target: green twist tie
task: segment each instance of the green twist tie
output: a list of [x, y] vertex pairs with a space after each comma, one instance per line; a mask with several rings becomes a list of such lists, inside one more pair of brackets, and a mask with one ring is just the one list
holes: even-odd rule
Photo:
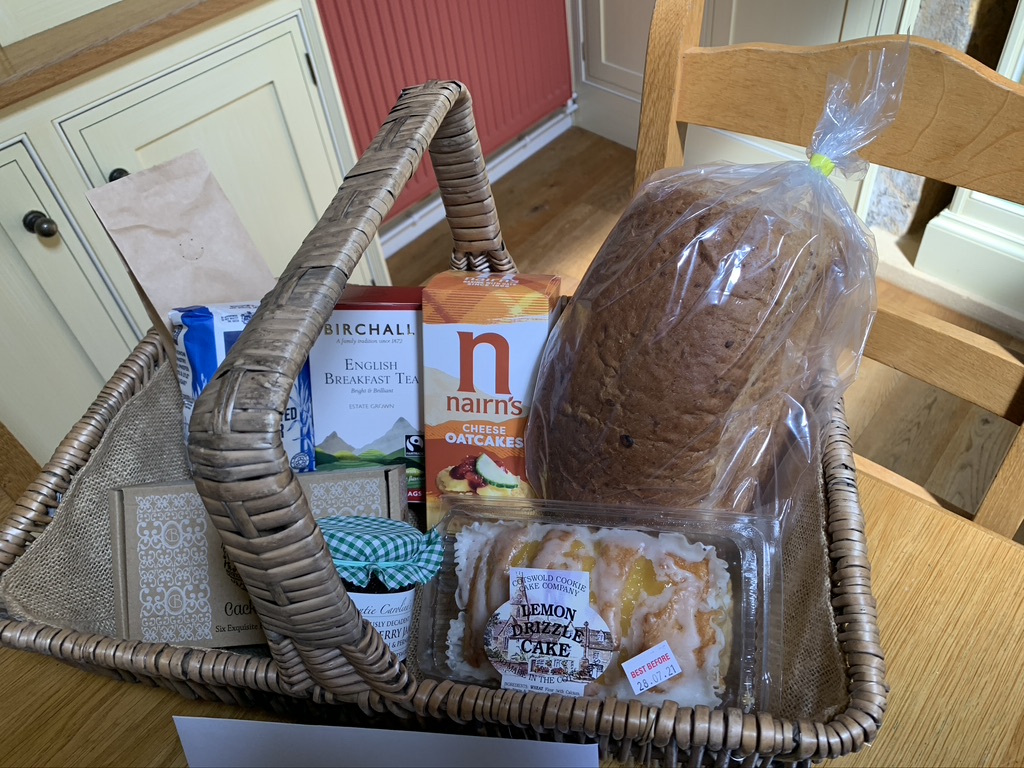
[[827, 179], [835, 169], [835, 164], [827, 157], [821, 154], [816, 153], [812, 155], [810, 162], [810, 166], [820, 171]]

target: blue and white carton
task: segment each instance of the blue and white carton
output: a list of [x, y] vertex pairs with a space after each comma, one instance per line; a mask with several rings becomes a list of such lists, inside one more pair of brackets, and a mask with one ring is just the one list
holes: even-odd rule
[[[210, 381], [258, 307], [258, 303], [233, 303], [175, 309], [169, 313], [176, 350], [178, 378], [184, 402], [183, 411], [186, 441], [190, 418], [196, 401], [206, 385]], [[282, 438], [292, 469], [297, 472], [313, 471], [315, 467], [315, 454], [311, 386], [308, 360], [301, 370], [291, 391], [282, 424]]]

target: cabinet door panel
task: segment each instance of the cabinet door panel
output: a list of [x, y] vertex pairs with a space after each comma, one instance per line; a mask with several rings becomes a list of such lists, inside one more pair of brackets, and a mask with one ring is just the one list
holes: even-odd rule
[[[132, 172], [161, 163], [198, 147], [275, 275], [282, 271], [333, 196], [338, 184], [331, 140], [307, 66], [299, 23], [292, 18], [103, 102], [60, 123], [93, 185], [104, 184], [111, 169], [120, 167]], [[371, 282], [366, 272], [362, 282]]]
[[[0, 378], [0, 419], [41, 464], [50, 458], [52, 451], [81, 416], [131, 348], [80, 266], [89, 261], [69, 222], [23, 144], [16, 143], [0, 150]], [[43, 211], [58, 224], [58, 235], [46, 239], [27, 231], [22, 224], [23, 215], [31, 210]]]

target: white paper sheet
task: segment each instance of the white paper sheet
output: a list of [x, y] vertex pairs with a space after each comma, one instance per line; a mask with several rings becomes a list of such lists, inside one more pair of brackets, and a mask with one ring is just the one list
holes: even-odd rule
[[599, 761], [597, 744], [588, 745], [450, 735], [388, 730], [302, 725], [284, 723], [205, 718], [173, 717], [190, 768], [286, 768], [290, 766], [349, 768], [366, 768], [374, 766], [401, 766], [411, 768], [494, 768], [557, 765], [561, 768], [597, 768]]

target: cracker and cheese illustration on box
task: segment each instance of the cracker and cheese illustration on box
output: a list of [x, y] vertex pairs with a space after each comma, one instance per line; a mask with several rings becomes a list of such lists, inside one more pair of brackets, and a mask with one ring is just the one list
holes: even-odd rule
[[446, 493], [473, 494], [486, 497], [527, 498], [535, 495], [525, 476], [524, 437], [540, 356], [554, 320], [559, 297], [560, 278], [542, 275], [469, 273], [454, 271], [437, 274], [423, 289], [423, 315], [424, 416], [426, 445], [427, 524], [432, 527], [440, 520], [440, 496]]

